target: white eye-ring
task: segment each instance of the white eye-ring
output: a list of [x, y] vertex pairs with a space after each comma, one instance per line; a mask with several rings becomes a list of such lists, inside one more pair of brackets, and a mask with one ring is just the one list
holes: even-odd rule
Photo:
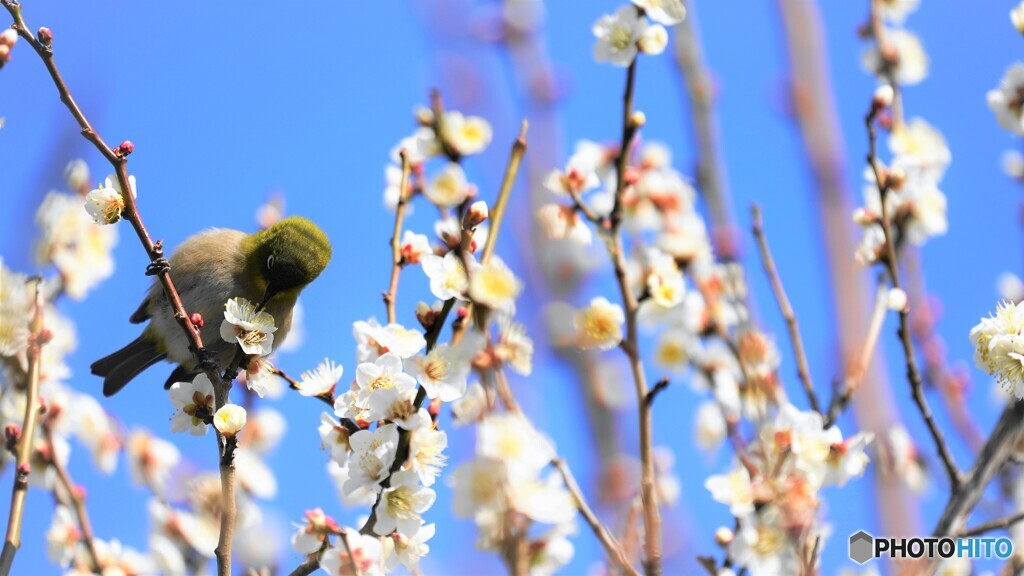
[[266, 265], [267, 265], [268, 270], [272, 270], [275, 262], [275, 256], [272, 254], [270, 254], [267, 259]]

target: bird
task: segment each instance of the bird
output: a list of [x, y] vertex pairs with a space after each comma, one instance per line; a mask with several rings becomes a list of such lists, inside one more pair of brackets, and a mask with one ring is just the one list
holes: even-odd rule
[[[274, 348], [285, 339], [291, 326], [293, 309], [302, 290], [320, 275], [331, 259], [332, 247], [326, 234], [314, 222], [302, 217], [291, 215], [254, 234], [223, 228], [214, 228], [190, 236], [168, 258], [170, 274], [186, 311], [191, 315], [198, 314], [203, 320], [199, 329], [205, 350], [223, 372], [227, 369], [235, 356], [236, 344], [227, 342], [219, 337], [226, 301], [240, 296], [259, 306], [275, 318]], [[108, 397], [117, 393], [142, 372], [160, 361], [167, 360], [178, 365], [163, 384], [168, 389], [176, 382], [191, 381], [202, 369], [158, 282], [154, 280], [141, 304], [129, 318], [132, 324], [149, 323], [138, 338], [119, 350], [93, 363], [91, 373], [104, 378], [103, 393]]]

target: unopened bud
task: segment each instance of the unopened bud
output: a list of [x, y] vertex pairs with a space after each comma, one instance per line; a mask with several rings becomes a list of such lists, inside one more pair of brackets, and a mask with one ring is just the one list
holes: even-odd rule
[[190, 317], [191, 322], [196, 329], [200, 329], [204, 327], [205, 322], [201, 314], [197, 313], [192, 313]]
[[888, 108], [892, 106], [895, 94], [893, 87], [891, 85], [885, 84], [876, 88], [873, 98], [873, 106], [879, 109], [884, 108]]
[[878, 114], [877, 122], [880, 127], [887, 131], [891, 131], [893, 124], [893, 118], [891, 112], [888, 110], [884, 110]]
[[121, 143], [115, 151], [121, 156], [126, 156], [131, 154], [134, 150], [134, 145], [131, 141], [127, 140]]
[[10, 423], [5, 426], [4, 432], [5, 431], [6, 446], [9, 451], [13, 452], [22, 434], [20, 426], [15, 423]]
[[724, 526], [718, 528], [715, 533], [715, 540], [718, 545], [724, 547], [729, 545], [734, 540], [734, 532], [730, 529]]
[[437, 320], [438, 312], [424, 302], [420, 301], [417, 305], [415, 314], [417, 319], [422, 327], [429, 331]]
[[85, 500], [87, 496], [87, 491], [84, 486], [79, 484], [74, 486], [73, 490], [77, 499], [81, 501]]
[[42, 328], [36, 337], [36, 343], [40, 345], [44, 345], [52, 341], [53, 337], [53, 333], [50, 329]]
[[417, 123], [422, 126], [428, 127], [433, 125], [434, 121], [434, 113], [429, 107], [422, 106], [415, 109], [415, 115]]
[[630, 126], [635, 129], [643, 127], [646, 123], [646, 116], [644, 112], [638, 110], [633, 112], [630, 116], [629, 119]]
[[485, 201], [480, 200], [475, 202], [470, 206], [465, 214], [463, 221], [463, 229], [474, 229], [488, 219], [488, 207]]
[[900, 190], [903, 186], [906, 180], [906, 174], [901, 168], [893, 167], [888, 174], [885, 181], [887, 187], [892, 190]]
[[877, 221], [875, 214], [861, 207], [854, 210], [852, 218], [853, 222], [861, 226], [869, 226]]
[[887, 306], [891, 311], [901, 312], [905, 311], [908, 303], [908, 297], [905, 291], [899, 288], [893, 288], [888, 291], [887, 300]]
[[440, 413], [442, 402], [440, 398], [436, 398], [431, 401], [428, 407], [428, 412], [433, 420], [437, 420], [436, 419]]
[[53, 33], [49, 28], [45, 27], [40, 27], [37, 32], [37, 38], [40, 43], [47, 47], [51, 46], [53, 39]]
[[244, 408], [236, 404], [226, 404], [217, 410], [214, 416], [213, 421], [215, 428], [223, 435], [227, 437], [235, 436], [246, 424], [247, 418], [246, 412]]
[[0, 44], [0, 65], [8, 61], [10, 57], [10, 46], [6, 44]]
[[31, 472], [31, 466], [27, 461], [17, 466], [17, 471], [19, 475], [28, 476]]

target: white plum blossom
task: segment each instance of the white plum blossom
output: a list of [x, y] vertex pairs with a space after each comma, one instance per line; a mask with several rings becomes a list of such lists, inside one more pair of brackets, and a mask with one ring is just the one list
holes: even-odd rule
[[478, 456], [472, 460], [461, 465], [453, 472], [451, 481], [454, 491], [454, 512], [457, 517], [472, 518], [483, 512], [499, 512], [505, 510], [507, 505], [506, 487], [508, 483], [508, 473], [505, 462], [496, 458]]
[[679, 24], [686, 17], [686, 10], [681, 0], [632, 0], [632, 3], [638, 7], [643, 9], [648, 17], [655, 21], [668, 26]]
[[[912, 85], [917, 84], [924, 80], [928, 74], [929, 60], [919, 38], [910, 31], [900, 28], [889, 28], [885, 32], [887, 42], [889, 46], [895, 53], [895, 59], [890, 63], [880, 52], [880, 48], [877, 42], [863, 55], [863, 65], [868, 72], [880, 76], [890, 73], [897, 84], [902, 85]], [[886, 72], [887, 67], [891, 72]]]
[[157, 495], [163, 494], [172, 471], [179, 464], [181, 457], [180, 453], [175, 445], [145, 431], [139, 430], [132, 433], [125, 445], [126, 455], [128, 460], [133, 481], [138, 484], [147, 486]]
[[901, 24], [911, 12], [916, 11], [920, 0], [881, 0], [880, 4], [882, 15], [885, 19], [896, 24]]
[[550, 440], [535, 430], [527, 418], [518, 413], [504, 413], [485, 416], [478, 427], [478, 455], [502, 460], [506, 465], [510, 476], [517, 479], [533, 477], [555, 457], [555, 450]]
[[609, 62], [617, 66], [625, 67], [631, 65], [638, 53], [638, 43], [649, 24], [646, 19], [639, 15], [635, 6], [622, 6], [614, 15], [605, 15], [593, 26], [593, 33], [597, 40], [594, 51], [594, 57], [597, 62]]
[[372, 432], [368, 430], [361, 430], [354, 433], [350, 436], [349, 440], [352, 451], [349, 468], [350, 478], [344, 483], [343, 490], [347, 492], [352, 492], [360, 488], [369, 488], [378, 493], [382, 487], [378, 484], [388, 476], [390, 467], [394, 461], [398, 443], [398, 428], [393, 424], [388, 424], [377, 428]]
[[70, 509], [62, 505], [56, 505], [50, 527], [46, 533], [47, 552], [52, 562], [63, 568], [67, 568], [78, 553], [79, 546], [83, 541], [83, 535]]
[[727, 423], [720, 407], [714, 402], [709, 401], [701, 404], [697, 412], [695, 420], [695, 438], [698, 446], [707, 451], [715, 450], [723, 443], [727, 435]]
[[409, 265], [420, 263], [423, 257], [432, 253], [432, 251], [428, 237], [425, 235], [406, 230], [404, 232], [400, 242], [400, 252], [403, 263]]
[[481, 153], [490, 143], [492, 138], [492, 130], [490, 125], [484, 118], [473, 116], [465, 116], [461, 113], [456, 111], [446, 111], [441, 124], [441, 137], [447, 146], [451, 148], [458, 154], [463, 156]]
[[1024, 91], [1024, 63], [1018, 62], [1010, 66], [1004, 74], [997, 89], [992, 90], [987, 93], [987, 101], [1001, 127], [1017, 135], [1024, 135], [1024, 99], [1021, 95]]
[[36, 221], [42, 235], [36, 246], [36, 255], [39, 263], [52, 264], [60, 273], [64, 293], [76, 300], [81, 300], [90, 289], [110, 276], [114, 270], [112, 251], [118, 240], [117, 228], [96, 225], [82, 208], [81, 196], [50, 192], [43, 200], [36, 214]]
[[426, 198], [439, 207], [452, 208], [459, 206], [475, 193], [475, 189], [469, 184], [462, 166], [453, 162], [448, 164], [429, 182], [423, 191]]
[[475, 382], [468, 387], [464, 395], [452, 404], [453, 424], [456, 426], [464, 426], [475, 422], [482, 418], [487, 408], [487, 400], [486, 393], [479, 382]]
[[[410, 329], [396, 323], [391, 323], [385, 326], [374, 325], [369, 327], [368, 334], [376, 344], [378, 354], [390, 352], [396, 355], [403, 360], [413, 357], [421, 351], [426, 345], [426, 341], [422, 332], [418, 330]], [[376, 358], [376, 354], [373, 359], [361, 361], [371, 361]]]
[[430, 353], [413, 358], [409, 366], [409, 371], [424, 388], [431, 399], [440, 398], [442, 402], [452, 402], [462, 397], [466, 390], [468, 374], [470, 370], [470, 364], [461, 347], [453, 347], [446, 344], [439, 344]]
[[305, 521], [300, 525], [296, 525], [297, 531], [293, 534], [291, 541], [293, 548], [302, 555], [312, 554], [320, 550], [328, 540], [330, 536], [341, 532], [340, 528], [334, 520], [319, 508], [305, 511]]
[[330, 395], [343, 374], [343, 367], [326, 358], [314, 369], [303, 373], [298, 383], [298, 391], [301, 395], [311, 397], [315, 396]]
[[625, 319], [625, 315], [621, 306], [613, 304], [603, 297], [596, 297], [590, 302], [589, 306], [577, 311], [574, 316], [573, 321], [576, 332], [576, 344], [583, 349], [596, 348], [602, 350], [608, 350], [618, 345], [623, 338], [622, 329]]
[[467, 291], [469, 287], [469, 280], [462, 262], [454, 252], [449, 252], [442, 257], [432, 254], [425, 257], [422, 261], [423, 270], [430, 280], [430, 289], [432, 294], [440, 300], [447, 300], [454, 298], [465, 301]]
[[355, 530], [346, 528], [341, 530], [348, 545], [337, 542], [323, 553], [320, 562], [320, 568], [330, 576], [353, 576], [351, 567], [354, 563], [357, 576], [382, 576], [384, 572], [382, 568], [382, 546], [379, 539], [368, 535], [364, 535]]
[[469, 284], [468, 293], [473, 302], [491, 309], [508, 310], [514, 303], [515, 299], [523, 289], [522, 283], [499, 257], [494, 256], [486, 264], [482, 264], [475, 269]]
[[1016, 303], [1005, 301], [998, 304], [995, 314], [987, 318], [983, 318], [970, 332], [970, 339], [975, 348], [974, 360], [977, 366], [996, 378], [998, 383], [1018, 400], [1024, 399], [1024, 326], [1024, 303]]
[[221, 434], [227, 437], [235, 436], [246, 424], [247, 416], [246, 411], [242, 406], [235, 404], [226, 404], [215, 412], [213, 419], [214, 426]]
[[373, 529], [376, 534], [383, 536], [396, 532], [407, 538], [413, 538], [422, 524], [421, 515], [433, 505], [436, 495], [432, 489], [419, 485], [417, 474], [410, 470], [402, 470], [392, 474], [390, 486], [381, 493], [379, 504], [375, 507], [376, 519]]
[[540, 230], [548, 239], [557, 240], [567, 239], [577, 244], [585, 246], [592, 243], [593, 235], [587, 222], [573, 206], [565, 206], [551, 203], [545, 205], [538, 209], [536, 216]]
[[333, 418], [326, 412], [321, 413], [321, 423], [318, 429], [319, 434], [321, 438], [322, 446], [330, 451], [331, 456], [334, 461], [340, 464], [344, 464], [348, 461], [349, 453], [351, 449], [349, 442], [351, 431]]
[[99, 188], [91, 191], [86, 195], [84, 204], [86, 211], [93, 219], [97, 224], [106, 225], [117, 223], [121, 219], [121, 215], [125, 207], [124, 200], [120, 193], [112, 188], [102, 186]]
[[193, 435], [206, 435], [208, 428], [207, 419], [212, 419], [215, 412], [214, 401], [214, 389], [208, 377], [204, 374], [199, 374], [190, 382], [179, 382], [172, 384], [169, 390], [171, 401], [177, 411], [172, 418], [171, 432], [175, 433], [187, 431]]
[[[356, 399], [357, 405], [365, 409], [370, 409], [370, 403], [375, 395], [385, 390], [395, 390], [400, 395], [416, 389], [416, 382], [412, 375], [403, 372], [402, 360], [396, 354], [389, 352], [379, 357], [376, 361], [359, 364], [356, 370], [356, 381], [359, 387]], [[379, 414], [366, 416], [366, 420], [375, 420], [385, 417]]]
[[399, 563], [412, 573], [418, 573], [419, 560], [429, 553], [429, 547], [426, 543], [435, 535], [436, 529], [435, 524], [424, 524], [417, 529], [413, 537], [409, 538], [397, 532], [393, 533], [387, 538], [382, 539], [383, 553], [385, 560], [385, 569], [389, 571], [396, 569]]
[[447, 447], [447, 436], [445, 432], [429, 426], [423, 426], [413, 430], [410, 439], [410, 470], [415, 471], [419, 476], [419, 481], [425, 486], [432, 486], [440, 474], [441, 468], [447, 464], [447, 456], [442, 453]]
[[729, 472], [723, 475], [712, 475], [705, 481], [705, 488], [709, 490], [714, 500], [730, 507], [730, 512], [737, 517], [742, 517], [754, 511], [754, 495], [750, 475], [745, 467], [738, 465]]
[[579, 195], [596, 188], [601, 184], [597, 171], [603, 155], [595, 155], [589, 149], [585, 148], [570, 157], [564, 170], [553, 170], [545, 177], [544, 184], [546, 189], [558, 195], [567, 196], [574, 193]]
[[274, 333], [277, 329], [272, 316], [264, 311], [257, 312], [254, 304], [245, 298], [237, 297], [228, 300], [225, 304], [224, 319], [220, 328], [220, 334], [223, 340], [230, 343], [238, 343], [246, 354], [264, 356], [270, 354], [273, 349]]

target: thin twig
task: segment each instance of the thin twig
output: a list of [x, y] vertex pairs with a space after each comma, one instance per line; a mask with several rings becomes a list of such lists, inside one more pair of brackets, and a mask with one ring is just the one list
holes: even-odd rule
[[616, 165], [617, 169], [616, 191], [613, 209], [609, 217], [610, 240], [607, 246], [614, 270], [625, 312], [626, 334], [620, 346], [629, 360], [637, 398], [641, 468], [641, 499], [643, 507], [645, 534], [645, 553], [644, 568], [647, 576], [655, 576], [661, 574], [661, 520], [657, 500], [653, 454], [653, 431], [650, 406], [644, 401], [648, 393], [646, 377], [638, 346], [637, 315], [639, 304], [628, 277], [621, 227], [624, 195], [627, 187], [626, 173], [628, 166], [629, 153], [636, 133], [640, 126], [633, 114], [633, 99], [637, 62], [635, 58], [627, 70], [626, 84], [623, 97], [622, 136]]
[[39, 395], [41, 367], [41, 348], [46, 342], [44, 323], [42, 290], [40, 286], [42, 279], [37, 277], [34, 281], [34, 311], [30, 326], [31, 330], [27, 354], [28, 358], [28, 382], [24, 418], [21, 428], [21, 435], [16, 452], [16, 466], [7, 531], [3, 549], [0, 553], [0, 574], [7, 576], [10, 572], [16, 552], [20, 548], [22, 523], [24, 515], [24, 507], [28, 490], [28, 481], [31, 470], [30, 463], [35, 435], [35, 430], [40, 410]]
[[669, 378], [663, 376], [647, 394], [644, 399], [644, 402], [649, 409], [652, 406], [657, 396], [669, 386], [670, 382]]
[[838, 383], [825, 419], [826, 428], [831, 426], [844, 412], [863, 379], [868, 369], [887, 314], [887, 295], [888, 289], [884, 282], [880, 281], [876, 293], [876, 300], [870, 324], [856, 364], [850, 368], [845, 378]]
[[959, 538], [966, 538], [978, 536], [992, 531], [1001, 530], [1006, 530], [1024, 519], [1024, 510], [1003, 518], [980, 524], [964, 531], [959, 534]]
[[579, 486], [567, 465], [562, 459], [557, 458], [552, 461], [552, 465], [558, 470], [562, 477], [567, 489], [572, 495], [581, 514], [605, 550], [609, 559], [617, 565], [624, 573], [634, 576], [639, 576], [638, 572], [630, 563], [628, 557], [615, 537], [602, 523], [587, 503]]
[[411, 169], [407, 151], [403, 149], [399, 153], [401, 161], [401, 173], [399, 195], [396, 206], [394, 226], [390, 244], [392, 251], [392, 267], [389, 288], [383, 297], [387, 311], [388, 324], [396, 322], [395, 303], [397, 296], [399, 277], [404, 262], [401, 250], [401, 232], [407, 204], [409, 199], [406, 194]]
[[[63, 102], [79, 125], [83, 137], [90, 141], [114, 168], [122, 194], [124, 204], [123, 217], [131, 223], [150, 260], [146, 274], [156, 276], [162, 287], [166, 300], [173, 310], [175, 319], [187, 338], [198, 363], [215, 387], [218, 410], [226, 403], [230, 382], [225, 382], [217, 372], [215, 364], [205, 351], [200, 334], [184, 307], [170, 275], [170, 266], [164, 255], [162, 242], [152, 240], [143, 222], [137, 207], [127, 168], [128, 156], [134, 148], [126, 142], [113, 150], [92, 127], [72, 96], [56, 65], [52, 48], [38, 40], [30, 31], [23, 18], [20, 3], [15, 0], [0, 0], [0, 4], [9, 12], [14, 22], [12, 26], [33, 48], [42, 60]], [[230, 575], [230, 548], [234, 527], [235, 503], [233, 499], [222, 502], [221, 541], [217, 549], [218, 571], [219, 576]], [[232, 442], [221, 442], [218, 435], [218, 451], [220, 455], [223, 491], [222, 496], [233, 495], [233, 488], [223, 483], [234, 480]]]
[[[912, 396], [936, 445], [939, 456], [946, 470], [954, 495], [959, 489], [962, 479], [942, 432], [935, 421], [923, 390], [923, 380], [917, 365], [909, 324], [909, 306], [905, 306], [899, 313], [899, 321], [898, 333], [902, 346], [906, 364], [908, 380], [911, 386]], [[871, 108], [865, 119], [869, 140], [869, 152], [867, 160], [873, 172], [880, 197], [881, 209], [881, 221], [885, 242], [885, 259], [893, 289], [902, 290], [899, 273], [899, 266], [895, 249], [895, 239], [892, 231], [889, 211], [887, 207], [887, 196], [890, 190], [886, 177], [882, 174], [877, 156], [875, 121], [881, 107], [872, 102]]]
[[[92, 568], [97, 573], [101, 573], [103, 568], [100, 564], [99, 555], [96, 548], [94, 534], [85, 504], [84, 499], [74, 483], [67, 469], [54, 454], [51, 459], [50, 464], [56, 472], [58, 481], [68, 496], [71, 506], [75, 513], [86, 549], [90, 559]], [[52, 449], [54, 445], [54, 435], [51, 427], [48, 422], [44, 421], [42, 427], [46, 437], [47, 443]]]
[[761, 211], [759, 205], [752, 205], [753, 233], [758, 244], [764, 268], [770, 282], [781, 312], [786, 322], [796, 359], [798, 374], [806, 393], [811, 409], [817, 412], [821, 412], [810, 372], [802, 338], [799, 329], [797, 317], [783, 285], [771, 252], [764, 232]]

